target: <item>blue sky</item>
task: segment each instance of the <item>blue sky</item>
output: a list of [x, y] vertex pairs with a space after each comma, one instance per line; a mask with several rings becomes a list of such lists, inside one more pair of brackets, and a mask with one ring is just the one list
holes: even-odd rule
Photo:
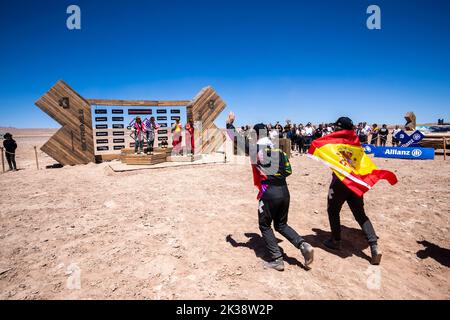
[[[59, 127], [56, 123], [34, 105], [35, 101], [59, 79], [63, 79], [85, 98], [160, 99], [191, 99], [203, 86], [212, 85], [229, 105], [216, 124], [223, 125], [227, 111], [234, 111], [240, 124], [291, 119], [295, 122], [333, 121], [338, 115], [348, 115], [356, 121], [403, 123], [403, 115], [408, 111], [415, 111], [419, 122], [435, 122], [439, 118], [450, 119], [450, 0], [387, 1], [336, 0], [300, 1], [193, 0], [189, 1], [97, 0], [82, 1], [78, 0], [0, 0], [0, 126], [31, 127]], [[66, 28], [66, 8], [71, 4], [80, 5], [82, 30], [72, 32]], [[366, 9], [372, 3], [381, 7], [382, 30], [366, 29]]]

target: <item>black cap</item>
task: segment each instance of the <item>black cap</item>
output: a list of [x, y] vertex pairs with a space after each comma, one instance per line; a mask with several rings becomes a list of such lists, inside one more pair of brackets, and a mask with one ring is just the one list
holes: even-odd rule
[[4, 138], [11, 138], [12, 136], [13, 135], [9, 133], [5, 133], [4, 136]]
[[353, 122], [350, 118], [346, 117], [341, 117], [335, 122], [335, 126], [339, 127], [345, 130], [353, 130], [354, 126]]

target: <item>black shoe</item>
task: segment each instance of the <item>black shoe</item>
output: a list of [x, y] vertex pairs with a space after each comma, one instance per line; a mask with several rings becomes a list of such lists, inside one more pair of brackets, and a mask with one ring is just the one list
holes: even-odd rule
[[274, 269], [278, 271], [284, 271], [284, 265], [283, 258], [281, 257], [279, 258], [274, 260], [270, 262], [266, 262], [265, 264], [265, 268], [270, 268]]
[[377, 244], [374, 244], [370, 246], [371, 254], [371, 264], [374, 265], [379, 265], [381, 261], [382, 255], [382, 254], [379, 249]]
[[341, 250], [341, 240], [335, 240], [330, 238], [330, 239], [325, 240], [323, 243], [327, 248], [334, 250]]

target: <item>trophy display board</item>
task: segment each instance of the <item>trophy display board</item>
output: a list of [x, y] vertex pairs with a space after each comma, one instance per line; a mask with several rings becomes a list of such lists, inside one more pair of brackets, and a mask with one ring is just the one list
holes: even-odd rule
[[134, 147], [134, 140], [132, 136], [131, 126], [134, 118], [139, 115], [142, 120], [154, 116], [157, 123], [161, 125], [156, 134], [155, 141], [155, 147], [159, 147], [166, 142], [171, 147], [171, 127], [177, 118], [183, 126], [189, 121], [194, 121], [196, 147], [198, 152], [205, 153], [216, 152], [225, 141], [225, 135], [214, 125], [214, 121], [227, 105], [211, 86], [203, 88], [192, 100], [138, 100], [88, 99], [84, 98], [63, 81], [60, 80], [34, 104], [63, 126], [46, 142], [41, 150], [63, 165], [70, 165], [85, 164], [90, 162], [115, 159], [120, 157], [121, 149]]
[[[177, 118], [184, 125], [187, 121], [186, 106], [169, 106], [165, 107], [151, 106], [108, 106], [92, 105], [92, 118], [94, 137], [95, 156], [99, 155], [120, 154], [122, 149], [135, 147], [133, 128], [135, 119], [138, 115], [143, 122], [154, 116], [156, 122], [160, 127], [155, 133], [154, 147], [161, 147], [165, 145], [171, 146], [172, 140], [171, 129]], [[147, 148], [147, 141], [144, 134], [144, 148]], [[184, 135], [182, 140], [185, 141]]]

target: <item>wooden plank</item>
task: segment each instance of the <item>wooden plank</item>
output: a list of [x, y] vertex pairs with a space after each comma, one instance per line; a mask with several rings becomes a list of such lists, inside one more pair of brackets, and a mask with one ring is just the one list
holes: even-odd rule
[[193, 121], [193, 119], [192, 106], [187, 106], [186, 110], [187, 116], [187, 120], [189, 121]]
[[[201, 149], [203, 153], [210, 153], [216, 151], [225, 140], [225, 136], [220, 131], [216, 134], [207, 133], [209, 130], [218, 128], [214, 125], [214, 121], [225, 108], [226, 104], [212, 87], [205, 87], [200, 91], [188, 106], [192, 111], [193, 121], [202, 125], [201, 132], [196, 132], [197, 137], [202, 137], [202, 147]], [[213, 107], [209, 106], [211, 101], [213, 101]]]
[[188, 100], [127, 100], [105, 99], [89, 99], [87, 100], [91, 105], [110, 106], [149, 106], [160, 107], [181, 106], [186, 106], [192, 101]]
[[0, 147], [1, 157], [2, 167], [2, 171], [4, 174], [5, 170], [4, 153], [4, 148], [2, 147]]
[[432, 138], [428, 136], [419, 142], [419, 146], [420, 145], [423, 147], [428, 147], [436, 149], [443, 149], [443, 138], [446, 142], [447, 141], [450, 139], [450, 136], [446, 135], [448, 136], [442, 136], [434, 138], [435, 137]]
[[[156, 147], [158, 148], [154, 148], [154, 154], [163, 153], [168, 154], [170, 155], [172, 151], [172, 148], [162, 148]], [[124, 155], [128, 155], [126, 154], [133, 155], [134, 155], [134, 148], [125, 148], [121, 150], [121, 154]]]
[[153, 155], [139, 154], [137, 155], [133, 153], [129, 153], [125, 152], [121, 154], [120, 159], [122, 163], [131, 164], [152, 164], [159, 163], [167, 161], [168, 154], [165, 152], [154, 153]]
[[446, 146], [446, 140], [444, 136], [443, 140], [443, 144], [444, 154], [444, 160], [446, 160], [446, 151], [447, 153]]
[[165, 162], [167, 161], [163, 159], [161, 160], [157, 160], [146, 162], [137, 162], [133, 160], [132, 160], [125, 162], [128, 165], [153, 165]]
[[[41, 150], [60, 163], [64, 165], [69, 165], [84, 164], [95, 161], [94, 150], [93, 135], [90, 104], [70, 87], [64, 81], [60, 80], [46, 93], [35, 103], [38, 107], [63, 126], [62, 128], [44, 144]], [[68, 99], [69, 104], [66, 109], [62, 104], [63, 99]]]
[[289, 139], [284, 138], [280, 138], [279, 141], [279, 147], [282, 151], [286, 153], [289, 159], [291, 156], [291, 140]]
[[205, 131], [202, 137], [203, 141], [202, 146], [202, 153], [207, 153], [205, 154], [211, 153], [216, 151], [225, 143], [226, 139], [226, 137], [222, 130], [218, 129], [215, 125], [216, 124], [212, 124], [207, 131]]
[[122, 163], [138, 165], [150, 165], [165, 162], [167, 161], [167, 155], [164, 153], [156, 155], [129, 155], [123, 156], [121, 157], [121, 161]]
[[96, 162], [110, 161], [115, 160], [119, 160], [120, 158], [120, 154], [105, 154], [103, 155], [97, 155], [95, 156]]

